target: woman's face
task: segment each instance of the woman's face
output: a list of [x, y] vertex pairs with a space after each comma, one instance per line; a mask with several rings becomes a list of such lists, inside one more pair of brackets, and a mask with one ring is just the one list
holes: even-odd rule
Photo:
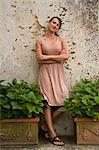
[[57, 18], [53, 18], [53, 20], [52, 21], [48, 23], [48, 29], [53, 32], [55, 33], [58, 32], [58, 31], [60, 27], [60, 23], [58, 19]]

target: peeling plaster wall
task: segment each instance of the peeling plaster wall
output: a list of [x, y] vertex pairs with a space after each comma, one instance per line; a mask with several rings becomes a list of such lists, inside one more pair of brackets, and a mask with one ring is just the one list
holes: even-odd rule
[[[99, 58], [98, 39], [99, 41], [98, 32], [98, 0], [0, 0], [0, 79], [4, 79], [9, 81], [13, 78], [17, 78], [19, 80], [25, 80], [30, 83], [37, 80], [38, 69], [38, 65], [35, 58], [35, 41], [38, 36], [44, 35], [46, 29], [46, 25], [49, 18], [53, 16], [59, 16], [63, 21], [62, 29], [60, 30], [59, 34], [63, 34], [66, 38], [68, 43], [69, 49], [69, 60], [64, 64], [66, 79], [70, 90], [75, 83], [77, 79], [78, 81], [81, 77], [92, 78], [99, 78]], [[73, 134], [73, 123], [70, 115], [66, 113], [63, 117], [67, 123], [58, 121], [56, 125], [57, 128], [61, 128], [60, 134]], [[71, 128], [70, 126], [71, 123]]]

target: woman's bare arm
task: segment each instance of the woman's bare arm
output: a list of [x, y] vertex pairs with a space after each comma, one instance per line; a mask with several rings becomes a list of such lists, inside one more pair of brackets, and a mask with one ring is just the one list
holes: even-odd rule
[[46, 63], [48, 60], [48, 62], [51, 61], [54, 63], [56, 61], [63, 61], [67, 59], [68, 59], [68, 50], [66, 42], [64, 38], [61, 38], [62, 46], [62, 50], [60, 54], [58, 55], [44, 55], [42, 54], [42, 50], [41, 41], [39, 40], [37, 40], [36, 45], [36, 57], [38, 61], [38, 63], [44, 63], [42, 62]]
[[58, 55], [52, 55], [44, 56], [46, 60], [47, 59], [49, 58], [51, 60], [55, 60], [60, 61], [68, 59], [68, 47], [66, 42], [64, 38], [61, 38], [62, 46], [62, 50], [60, 54]]

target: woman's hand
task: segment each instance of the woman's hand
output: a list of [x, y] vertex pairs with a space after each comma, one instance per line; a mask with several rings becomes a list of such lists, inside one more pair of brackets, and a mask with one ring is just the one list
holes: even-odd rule
[[66, 50], [64, 49], [59, 53], [61, 54], [65, 54], [66, 52]]
[[43, 60], [43, 55], [39, 55], [36, 57], [38, 62]]

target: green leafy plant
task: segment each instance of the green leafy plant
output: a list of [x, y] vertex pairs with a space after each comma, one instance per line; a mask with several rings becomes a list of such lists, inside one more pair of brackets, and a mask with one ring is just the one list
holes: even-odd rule
[[16, 79], [13, 79], [11, 83], [7, 83], [7, 85], [3, 85], [2, 82], [5, 80], [0, 81], [0, 114], [0, 119], [15, 118], [31, 118], [37, 116], [39, 116], [42, 112], [43, 114], [44, 107], [46, 106], [46, 102], [43, 97], [40, 91], [39, 87], [37, 83], [28, 84], [27, 82], [23, 81], [23, 80], [18, 83]]
[[71, 111], [72, 115], [76, 117], [89, 117], [95, 119], [99, 119], [99, 80], [94, 81], [86, 79], [81, 79], [73, 88], [70, 95], [70, 98], [65, 100], [65, 102], [63, 108], [62, 107], [61, 111]]

